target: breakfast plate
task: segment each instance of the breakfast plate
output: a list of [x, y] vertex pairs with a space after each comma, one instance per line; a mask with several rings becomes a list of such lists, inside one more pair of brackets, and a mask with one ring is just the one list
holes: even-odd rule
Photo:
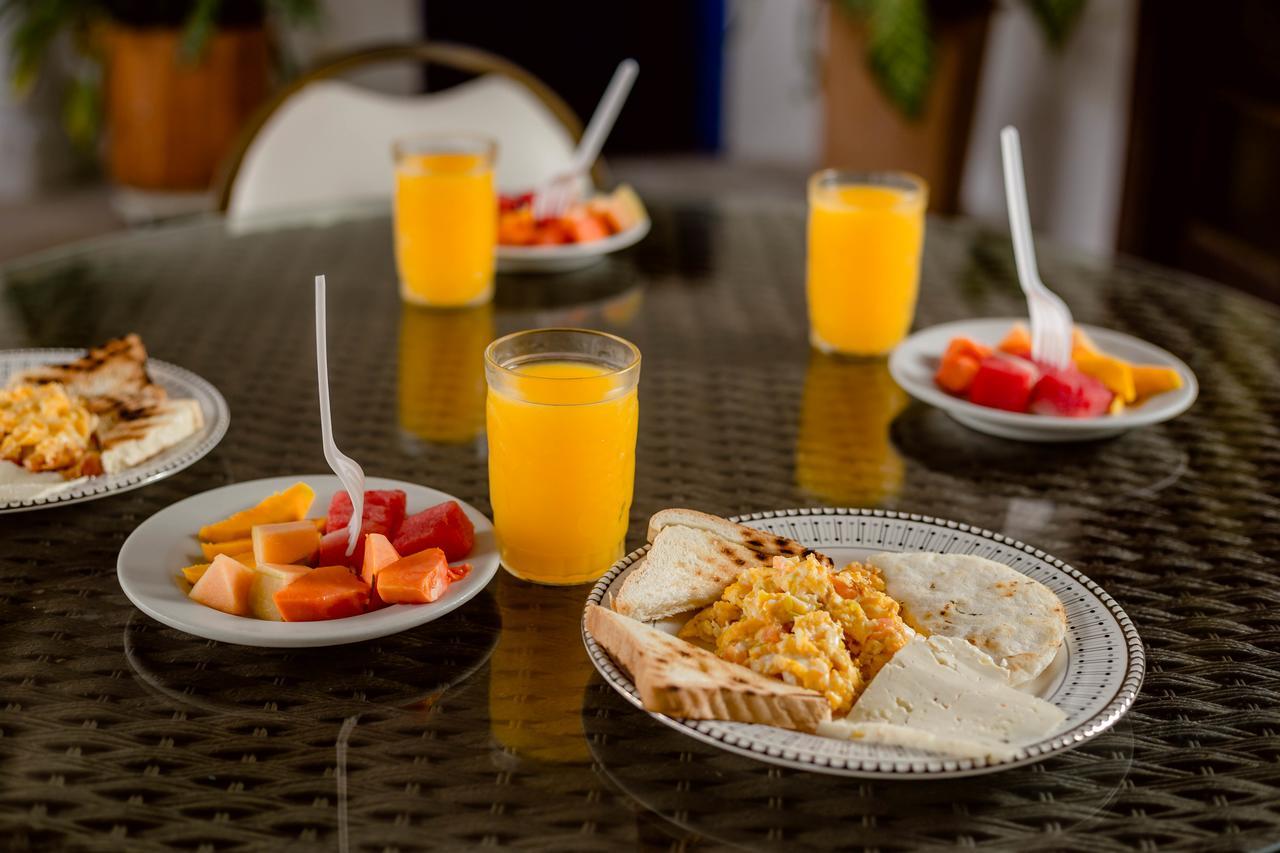
[[[185, 369], [157, 359], [146, 359], [146, 369], [152, 381], [164, 389], [173, 400], [193, 400], [199, 408], [202, 422], [195, 432], [147, 459], [117, 472], [78, 478], [36, 492], [0, 484], [0, 513], [20, 512], [93, 500], [148, 485], [190, 466], [208, 454], [224, 436], [230, 423], [229, 408], [221, 393], [205, 379]], [[44, 348], [0, 351], [0, 389], [7, 385], [11, 377], [38, 368], [72, 361], [85, 355], [85, 350]], [[4, 466], [19, 468], [5, 461]]]
[[608, 255], [629, 247], [641, 241], [650, 231], [651, 221], [646, 214], [627, 229], [607, 237], [589, 242], [540, 246], [526, 246], [498, 245], [497, 250], [497, 270], [501, 273], [555, 273], [573, 271], [591, 266], [603, 260]]
[[[840, 565], [884, 552], [968, 555], [1000, 563], [1044, 586], [1061, 604], [1066, 626], [1052, 661], [1031, 681], [1018, 688], [1053, 707], [1059, 722], [1034, 742], [1017, 744], [1003, 754], [978, 757], [952, 757], [910, 746], [828, 737], [776, 726], [714, 719], [685, 719], [652, 712], [653, 718], [691, 737], [726, 750], [780, 766], [836, 775], [886, 779], [929, 779], [984, 774], [1038, 761], [1090, 740], [1113, 725], [1133, 704], [1144, 676], [1145, 658], [1141, 641], [1131, 621], [1117, 603], [1095, 583], [1059, 559], [997, 533], [946, 520], [879, 510], [816, 508], [761, 512], [733, 520], [823, 553]], [[590, 658], [606, 682], [632, 704], [643, 709], [640, 690], [588, 628], [584, 618], [583, 636]], [[609, 607], [653, 546], [645, 546], [622, 559], [598, 581], [588, 598], [588, 614], [595, 605]]]
[[1197, 377], [1185, 363], [1162, 348], [1120, 332], [1079, 324], [1080, 328], [1106, 353], [1130, 362], [1162, 366], [1175, 370], [1181, 380], [1181, 387], [1154, 396], [1139, 405], [1127, 407], [1119, 413], [1087, 418], [1078, 418], [1015, 412], [978, 405], [939, 389], [934, 378], [940, 358], [951, 340], [961, 337], [994, 347], [1013, 326], [1022, 321], [1016, 318], [985, 318], [959, 321], [934, 326], [911, 335], [894, 350], [889, 359], [889, 371], [896, 382], [913, 397], [938, 408], [966, 427], [997, 437], [1034, 442], [1062, 442], [1092, 440], [1115, 436], [1131, 429], [1167, 421], [1188, 410], [1198, 395]]
[[456, 501], [474, 527], [475, 544], [466, 561], [471, 565], [470, 573], [450, 584], [442, 598], [427, 604], [397, 604], [350, 617], [304, 622], [281, 622], [237, 616], [209, 608], [189, 598], [176, 577], [178, 568], [189, 562], [196, 545], [193, 533], [212, 519], [227, 516], [255, 503], [265, 495], [286, 490], [301, 479], [314, 488], [318, 503], [327, 507], [332, 496], [343, 488], [336, 476], [319, 474], [256, 480], [234, 484], [195, 495], [161, 510], [138, 526], [126, 540], [118, 556], [117, 575], [123, 592], [142, 612], [164, 624], [196, 636], [228, 643], [264, 647], [307, 647], [337, 645], [383, 637], [428, 623], [463, 605], [483, 589], [496, 573], [499, 563], [492, 523], [474, 507], [432, 488], [385, 478], [367, 477], [367, 488], [404, 491], [410, 513], [448, 501]]

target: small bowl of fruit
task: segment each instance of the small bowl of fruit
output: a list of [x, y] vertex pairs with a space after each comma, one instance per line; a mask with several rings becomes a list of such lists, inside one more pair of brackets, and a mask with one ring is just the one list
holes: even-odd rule
[[650, 219], [640, 199], [628, 185], [621, 185], [612, 192], [592, 195], [572, 205], [562, 216], [538, 219], [533, 215], [533, 196], [531, 192], [499, 196], [497, 267], [503, 273], [539, 273], [562, 272], [583, 268], [599, 262], [607, 255], [635, 244], [646, 236], [650, 228]]
[[1030, 337], [1025, 321], [1014, 318], [989, 318], [943, 324], [918, 332], [899, 345], [890, 357], [889, 368], [895, 380], [913, 397], [942, 409], [961, 424], [990, 435], [1020, 440], [1046, 442], [1090, 440], [1114, 436], [1133, 428], [1163, 422], [1181, 414], [1193, 403], [1199, 391], [1195, 375], [1185, 363], [1165, 350], [1130, 335], [1081, 324], [1074, 328], [1071, 364], [1064, 368], [1054, 368], [1032, 361]]

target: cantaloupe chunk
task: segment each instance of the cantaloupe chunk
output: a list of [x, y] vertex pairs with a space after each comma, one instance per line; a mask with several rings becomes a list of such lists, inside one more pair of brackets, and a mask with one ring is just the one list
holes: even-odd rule
[[1153, 365], [1133, 365], [1132, 370], [1136, 395], [1140, 399], [1144, 399], [1153, 395], [1180, 388], [1183, 383], [1181, 376], [1175, 368]]
[[206, 560], [211, 561], [219, 554], [234, 555], [252, 551], [253, 545], [251, 538], [246, 537], [215, 543], [201, 542], [200, 546]]
[[1131, 403], [1137, 398], [1132, 367], [1127, 361], [1100, 353], [1090, 353], [1081, 351], [1073, 359], [1076, 367], [1083, 373], [1100, 381], [1119, 398], [1126, 403]]
[[297, 521], [304, 519], [315, 498], [314, 490], [305, 483], [299, 482], [281, 492], [271, 495], [252, 508], [238, 512], [221, 521], [202, 527], [199, 532], [199, 538], [206, 542], [223, 542], [229, 540], [249, 537], [255, 525]]
[[363, 581], [356, 577], [344, 566], [328, 566], [314, 569], [304, 574], [292, 583], [275, 593], [274, 600], [284, 620], [289, 622], [315, 621], [353, 616], [365, 612], [369, 601], [370, 589]]
[[276, 593], [312, 570], [305, 566], [291, 565], [261, 564], [253, 569], [255, 576], [250, 595], [250, 605], [252, 613], [256, 618], [273, 621], [283, 621], [284, 617], [275, 603], [274, 597]]
[[195, 584], [206, 571], [209, 567], [209, 563], [201, 563], [188, 566], [181, 569], [181, 574], [188, 583]]
[[204, 605], [233, 615], [248, 616], [252, 615], [250, 599], [253, 582], [256, 576], [254, 571], [225, 555], [217, 555], [189, 593], [190, 598]]
[[252, 529], [252, 550], [257, 565], [275, 564], [313, 563], [320, 545], [321, 534], [310, 520], [258, 525]]
[[361, 573], [361, 579], [371, 587], [370, 608], [379, 608], [385, 604], [377, 593], [375, 576], [383, 568], [399, 560], [401, 556], [385, 535], [378, 533], [366, 534]]
[[443, 595], [452, 578], [444, 552], [436, 548], [430, 548], [403, 558], [382, 568], [376, 575], [376, 590], [381, 599], [388, 604], [401, 603], [428, 603], [436, 600]]

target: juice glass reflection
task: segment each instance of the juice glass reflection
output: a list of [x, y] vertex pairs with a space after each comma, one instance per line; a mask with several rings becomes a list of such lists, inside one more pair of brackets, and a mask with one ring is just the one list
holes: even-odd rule
[[599, 578], [623, 553], [633, 489], [639, 404], [637, 392], [641, 355], [635, 345], [607, 333], [574, 329], [543, 329], [516, 333], [494, 341], [485, 352], [490, 495], [502, 564], [509, 572], [523, 579], [549, 584], [577, 584]]
[[907, 395], [893, 380], [883, 360], [848, 360], [812, 350], [807, 368], [802, 398], [796, 456], [797, 487], [830, 504], [846, 506], [876, 506], [900, 494], [904, 478], [904, 463], [891, 442], [890, 425], [907, 404]]
[[872, 357], [885, 355], [904, 338], [911, 325], [916, 304], [928, 187], [922, 179], [905, 173], [854, 173], [826, 170], [811, 176], [808, 189], [809, 206], [807, 284], [811, 344], [821, 351]]
[[481, 305], [450, 310], [435, 310], [407, 304], [402, 307], [399, 346], [398, 403], [401, 428], [423, 440], [438, 443], [465, 443], [474, 440], [483, 430], [485, 404], [484, 349], [494, 336], [493, 303], [487, 302]]
[[492, 298], [497, 230], [497, 200], [494, 179], [495, 143], [487, 138], [462, 135], [434, 135], [397, 141], [393, 147], [395, 166], [394, 226], [396, 260], [403, 300], [427, 306], [457, 307], [487, 302]]

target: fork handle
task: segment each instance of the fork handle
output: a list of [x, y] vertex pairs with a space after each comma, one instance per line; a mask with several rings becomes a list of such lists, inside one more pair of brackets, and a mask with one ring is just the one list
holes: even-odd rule
[[1029, 216], [1019, 134], [1016, 128], [1007, 125], [1000, 133], [1006, 198], [1016, 265], [1021, 286], [1026, 292], [1039, 286], [1043, 288], [1039, 277]]

